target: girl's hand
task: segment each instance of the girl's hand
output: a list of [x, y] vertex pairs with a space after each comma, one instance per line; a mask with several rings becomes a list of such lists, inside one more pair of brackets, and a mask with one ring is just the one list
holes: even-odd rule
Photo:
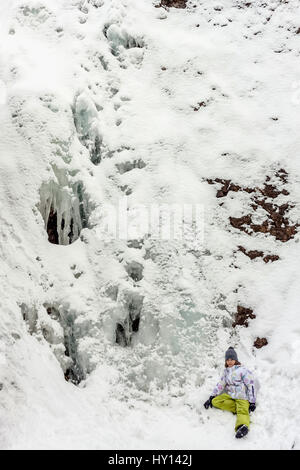
[[249, 410], [250, 412], [254, 412], [256, 408], [256, 404], [254, 403], [250, 403], [249, 406]]
[[214, 396], [210, 396], [210, 398], [204, 403], [204, 407], [207, 409], [210, 407], [208, 406], [212, 407], [212, 399], [216, 397]]

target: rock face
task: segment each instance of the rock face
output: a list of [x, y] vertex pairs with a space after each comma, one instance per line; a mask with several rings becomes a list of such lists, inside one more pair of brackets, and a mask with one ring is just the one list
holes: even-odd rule
[[239, 251], [241, 251], [242, 252], [252, 260], [258, 258], [262, 258], [265, 263], [268, 263], [269, 261], [273, 262], [278, 260], [280, 259], [278, 255], [265, 255], [263, 251], [255, 250], [251, 250], [247, 251], [243, 246], [238, 246]]
[[[206, 180], [210, 184], [220, 184], [223, 186], [216, 193], [216, 198], [225, 198], [231, 191], [236, 193], [241, 192], [251, 194], [250, 199], [250, 204], [253, 210], [252, 213], [238, 217], [229, 216], [229, 222], [231, 226], [249, 235], [256, 233], [260, 233], [273, 236], [278, 240], [282, 242], [286, 242], [295, 237], [299, 224], [290, 222], [288, 218], [289, 211], [294, 207], [294, 203], [289, 201], [282, 203], [274, 201], [279, 196], [289, 197], [289, 192], [284, 186], [288, 181], [288, 174], [285, 169], [281, 168], [274, 173], [274, 179], [278, 184], [269, 184], [270, 176], [266, 176], [263, 187], [243, 187], [228, 180], [219, 178]], [[261, 208], [266, 218], [259, 224], [253, 222], [256, 213]]]
[[[267, 175], [262, 186], [250, 187], [235, 183], [228, 179], [217, 178], [206, 180], [211, 185], [216, 185], [221, 186], [215, 194], [218, 199], [230, 198], [232, 192], [236, 199], [241, 198], [247, 195], [248, 203], [252, 211], [240, 217], [229, 216], [228, 220], [231, 227], [245, 234], [250, 237], [255, 237], [256, 234], [261, 234], [265, 237], [273, 237], [278, 241], [284, 243], [293, 239], [298, 232], [299, 222], [291, 223], [288, 217], [290, 210], [295, 207], [293, 202], [290, 201], [290, 193], [286, 187], [289, 177], [288, 172], [283, 168], [278, 168], [271, 176]], [[276, 254], [265, 254], [264, 251], [256, 249], [248, 250], [243, 246], [239, 245], [237, 249], [251, 260], [261, 259], [267, 264], [280, 260], [280, 256]], [[253, 319], [257, 317], [253, 314], [252, 309], [238, 306], [233, 325], [234, 328], [238, 325], [248, 327], [248, 318]], [[265, 345], [264, 338], [260, 341], [259, 337], [255, 343], [255, 347], [260, 348]], [[254, 221], [259, 212], [260, 224]], [[219, 205], [223, 207], [223, 201]]]

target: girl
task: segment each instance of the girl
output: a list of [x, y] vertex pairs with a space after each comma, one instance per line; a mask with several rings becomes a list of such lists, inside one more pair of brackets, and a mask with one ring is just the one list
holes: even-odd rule
[[229, 347], [225, 354], [225, 370], [220, 380], [214, 389], [211, 396], [204, 404], [205, 409], [213, 406], [220, 409], [230, 411], [237, 415], [235, 428], [236, 434], [235, 438], [242, 438], [248, 433], [250, 422], [249, 411], [253, 412], [255, 410], [256, 394], [254, 386], [254, 379], [252, 373], [238, 362], [237, 354], [233, 348]]

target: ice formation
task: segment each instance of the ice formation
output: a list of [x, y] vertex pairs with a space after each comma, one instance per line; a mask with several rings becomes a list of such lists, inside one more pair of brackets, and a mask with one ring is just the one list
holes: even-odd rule
[[[205, 412], [202, 405], [223, 368], [224, 352], [230, 344], [238, 350], [240, 360], [256, 373], [260, 382], [259, 401], [248, 438], [239, 448], [299, 448], [299, 423], [290, 421], [298, 407], [299, 361], [299, 163], [297, 159], [299, 127], [299, 84], [293, 80], [299, 57], [298, 3], [231, 0], [226, 2], [122, 0], [5, 0], [1, 1], [0, 57], [0, 286], [0, 448], [231, 448], [231, 418]], [[188, 219], [183, 221], [183, 238], [162, 237], [145, 226], [152, 207], [201, 207], [203, 239]], [[110, 218], [115, 236], [105, 237], [105, 222]], [[142, 231], [138, 233], [136, 218], [143, 207]], [[126, 234], [121, 229], [126, 218], [129, 228]], [[284, 404], [278, 408], [278, 396], [285, 396]], [[125, 199], [128, 207], [120, 212]]]
[[88, 203], [83, 190], [83, 186], [81, 182], [77, 182], [71, 185], [60, 183], [52, 180], [48, 183], [43, 183], [40, 190], [40, 200], [38, 207], [44, 220], [49, 242], [56, 244], [67, 245], [77, 240], [82, 229], [88, 227]]
[[101, 161], [101, 151], [102, 137], [98, 117], [98, 113], [95, 105], [89, 97], [84, 93], [79, 94], [76, 98], [73, 111], [74, 115], [74, 121], [78, 136], [83, 145], [89, 150], [91, 161], [97, 166]]

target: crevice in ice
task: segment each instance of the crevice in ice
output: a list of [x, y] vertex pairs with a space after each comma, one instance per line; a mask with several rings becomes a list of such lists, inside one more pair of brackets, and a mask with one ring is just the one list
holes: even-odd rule
[[125, 328], [122, 324], [118, 323], [117, 322], [116, 329], [116, 343], [120, 345], [121, 346], [126, 346], [128, 345], [127, 338], [125, 330]]
[[79, 384], [84, 377], [82, 369], [80, 366], [77, 352], [78, 342], [75, 332], [75, 316], [66, 309], [61, 306], [56, 306], [52, 304], [45, 303], [44, 307], [46, 310], [48, 318], [48, 322], [42, 322], [42, 333], [45, 339], [49, 344], [62, 368], [66, 380], [70, 381], [75, 384]]
[[32, 335], [36, 336], [40, 341], [43, 338], [49, 345], [60, 365], [63, 371], [66, 380], [70, 381], [76, 385], [80, 383], [85, 377], [83, 370], [80, 364], [78, 353], [78, 344], [79, 336], [75, 324], [75, 314], [62, 306], [50, 303], [44, 303], [42, 307], [38, 310], [34, 307], [30, 307], [23, 303], [20, 306], [23, 318], [28, 327], [28, 332]]
[[64, 338], [65, 354], [71, 361], [70, 366], [64, 371], [65, 379], [75, 384], [79, 384], [84, 377], [84, 374], [79, 362], [78, 354], [77, 349], [77, 341], [75, 333], [74, 317], [71, 315], [66, 315], [63, 319]]
[[133, 335], [139, 331], [141, 312], [143, 305], [144, 296], [137, 292], [126, 292], [124, 296], [123, 303], [123, 308], [126, 314], [124, 318], [116, 324], [116, 343], [123, 347], [130, 346], [132, 342]]
[[29, 334], [33, 334], [34, 331], [36, 331], [37, 325], [38, 316], [37, 309], [33, 306], [29, 307], [27, 304], [23, 303], [20, 306], [22, 316], [23, 320], [27, 323], [28, 327]]
[[[55, 244], [59, 244], [59, 240], [57, 228], [57, 212], [54, 211], [53, 206], [51, 206], [47, 224], [47, 228], [48, 238], [49, 242]], [[62, 219], [61, 228], [63, 229], [65, 225], [64, 220], [65, 219]]]
[[91, 208], [83, 186], [82, 182], [78, 181], [72, 184], [65, 178], [58, 178], [61, 184], [57, 181], [52, 180], [42, 184], [40, 191], [40, 201], [38, 207], [43, 218], [48, 236], [49, 242], [54, 244], [67, 245], [71, 244], [79, 238], [81, 230], [88, 227], [88, 221]]

